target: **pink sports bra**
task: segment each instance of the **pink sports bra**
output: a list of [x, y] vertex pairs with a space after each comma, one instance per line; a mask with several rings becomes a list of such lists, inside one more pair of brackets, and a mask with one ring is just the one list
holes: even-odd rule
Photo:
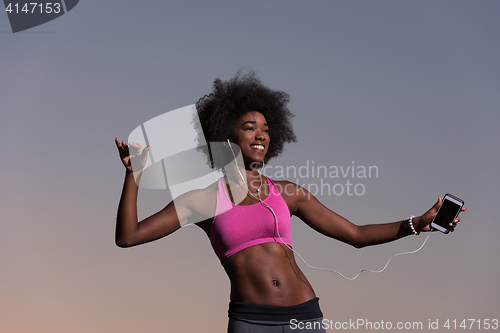
[[[276, 222], [271, 211], [260, 203], [244, 206], [236, 205], [230, 201], [223, 178], [219, 178], [218, 184], [217, 201], [215, 215], [213, 219], [209, 234], [210, 241], [215, 252], [221, 262], [230, 256], [248, 247], [269, 242], [275, 242], [282, 243], [276, 229]], [[269, 186], [269, 196], [262, 201], [273, 209], [277, 217], [278, 222], [279, 234], [284, 242], [291, 247], [292, 246], [291, 235], [290, 213], [287, 205], [274, 183], [271, 179], [267, 178]]]

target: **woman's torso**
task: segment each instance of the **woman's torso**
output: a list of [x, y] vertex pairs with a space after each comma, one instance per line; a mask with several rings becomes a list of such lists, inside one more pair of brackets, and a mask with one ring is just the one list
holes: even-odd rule
[[[300, 304], [316, 297], [310, 284], [295, 262], [293, 252], [278, 237], [275, 241], [262, 243], [244, 248], [222, 260], [222, 264], [231, 282], [231, 300], [265, 305], [286, 306]], [[294, 195], [283, 193], [282, 197], [277, 191], [278, 187], [264, 178], [261, 191], [261, 199], [265, 202], [270, 202], [272, 198], [267, 201], [272, 186], [271, 194], [280, 196], [279, 200], [283, 200], [289, 208], [293, 206]], [[254, 198], [243, 194], [237, 201], [239, 201], [238, 207], [261, 204]], [[197, 224], [209, 235], [214, 222], [218, 222], [212, 218]], [[234, 191], [234, 197], [228, 185], [225, 189], [217, 189], [226, 191], [232, 203], [238, 195], [237, 190]], [[253, 223], [246, 217], [244, 223]], [[261, 222], [256, 220], [255, 224]], [[251, 192], [255, 193], [252, 188]]]

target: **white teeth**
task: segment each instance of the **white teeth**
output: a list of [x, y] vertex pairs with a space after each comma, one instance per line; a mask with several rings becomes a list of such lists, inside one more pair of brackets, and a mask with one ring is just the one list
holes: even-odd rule
[[257, 145], [252, 145], [250, 146], [259, 150], [264, 150], [264, 146], [259, 144], [255, 144]]

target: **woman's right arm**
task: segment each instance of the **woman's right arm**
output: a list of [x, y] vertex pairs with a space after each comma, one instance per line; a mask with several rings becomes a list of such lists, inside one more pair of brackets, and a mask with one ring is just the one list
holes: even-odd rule
[[137, 215], [137, 199], [139, 186], [138, 185], [142, 172], [142, 168], [134, 173], [132, 166], [131, 159], [135, 159], [133, 168], [137, 169], [135, 161], [144, 166], [147, 158], [147, 154], [149, 147], [143, 149], [138, 145], [132, 143], [128, 146], [126, 142], [121, 142], [115, 138], [115, 142], [119, 151], [121, 159], [126, 169], [125, 178], [119, 205], [117, 214], [115, 240], [116, 244], [120, 247], [128, 247], [137, 245], [158, 239], [168, 235], [180, 228], [180, 220], [188, 219], [191, 214], [190, 209], [184, 205], [176, 203], [176, 208], [172, 202], [159, 212], [139, 222]]

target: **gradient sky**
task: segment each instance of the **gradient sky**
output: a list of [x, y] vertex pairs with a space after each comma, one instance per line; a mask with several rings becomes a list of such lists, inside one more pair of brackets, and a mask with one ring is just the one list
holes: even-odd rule
[[[452, 235], [432, 234], [420, 253], [394, 258], [383, 274], [364, 273], [352, 283], [332, 273], [303, 269], [318, 294], [325, 318], [335, 321], [366, 319], [374, 322], [421, 321], [426, 329], [429, 320], [499, 319], [500, 291], [498, 202], [499, 196], [500, 135], [497, 128], [500, 118], [500, 2], [496, 1], [190, 1], [176, 3], [164, 1], [81, 1], [70, 13], [38, 27], [13, 35], [6, 14], [0, 14], [0, 136], [3, 147], [0, 200], [0, 331], [11, 333], [226, 332], [229, 282], [203, 231], [195, 226], [186, 227], [162, 240], [123, 250], [114, 244], [115, 217], [124, 174], [113, 139], [126, 139], [131, 130], [157, 115], [191, 104], [210, 91], [214, 78], [229, 79], [241, 68], [253, 68], [268, 87], [289, 92], [298, 142], [288, 145], [283, 155], [271, 162], [271, 166], [301, 166], [309, 164], [332, 166], [378, 166], [378, 178], [299, 179], [299, 183], [362, 183], [367, 191], [361, 196], [318, 195], [326, 206], [357, 224], [389, 222], [424, 213], [446, 191], [464, 199], [467, 209], [457, 230]], [[318, 234], [294, 217], [292, 224], [293, 246], [312, 265], [332, 268], [352, 277], [363, 268], [380, 269], [391, 255], [420, 247], [425, 236], [411, 237], [389, 244], [358, 250]], [[140, 190], [139, 215], [141, 219], [163, 208], [171, 200], [168, 191]]]

